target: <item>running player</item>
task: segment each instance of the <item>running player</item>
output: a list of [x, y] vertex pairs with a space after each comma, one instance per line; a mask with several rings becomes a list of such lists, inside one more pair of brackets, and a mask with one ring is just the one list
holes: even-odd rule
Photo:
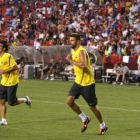
[[0, 108], [2, 120], [1, 119], [0, 125], [7, 125], [6, 114], [7, 109], [6, 105], [6, 101], [7, 101], [9, 105], [13, 106], [18, 105], [22, 103], [26, 103], [30, 108], [31, 106], [31, 101], [28, 96], [26, 96], [23, 98], [18, 98], [16, 97], [16, 93], [18, 85], [19, 79], [19, 75], [17, 69], [18, 69], [17, 64], [14, 59], [12, 55], [8, 53], [7, 53], [9, 46], [7, 42], [2, 40], [1, 42], [0, 40], [0, 73], [2, 76], [2, 78], [0, 88]]
[[107, 127], [103, 120], [101, 113], [97, 107], [96, 108], [97, 102], [97, 100], [95, 92], [95, 82], [91, 69], [89, 56], [86, 50], [81, 46], [80, 45], [80, 35], [76, 33], [72, 33], [70, 36], [70, 46], [72, 49], [72, 55], [68, 54], [66, 58], [66, 60], [70, 62], [73, 66], [76, 76], [76, 77], [75, 81], [70, 90], [68, 95], [67, 102], [67, 103], [75, 113], [77, 113], [82, 120], [83, 123], [81, 131], [83, 133], [87, 128], [88, 124], [91, 120], [90, 117], [86, 116], [81, 110], [78, 105], [75, 101], [81, 94], [85, 100], [88, 104], [92, 112], [94, 113], [100, 124], [100, 130], [98, 134], [101, 135], [102, 135], [107, 131]]

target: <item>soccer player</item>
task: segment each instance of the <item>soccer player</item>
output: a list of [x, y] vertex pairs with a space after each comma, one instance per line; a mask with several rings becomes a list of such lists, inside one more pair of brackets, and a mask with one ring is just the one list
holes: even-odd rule
[[8, 53], [7, 52], [9, 47], [7, 41], [1, 40], [0, 43], [0, 73], [2, 76], [2, 78], [0, 88], [0, 108], [2, 120], [1, 119], [0, 125], [7, 125], [6, 116], [7, 107], [6, 106], [6, 101], [7, 101], [9, 105], [13, 106], [18, 105], [22, 103], [26, 103], [30, 108], [31, 106], [31, 101], [28, 96], [26, 96], [23, 98], [18, 98], [16, 97], [16, 93], [18, 85], [19, 79], [19, 75], [17, 69], [18, 69], [17, 64], [14, 59], [12, 55]]
[[86, 50], [81, 46], [80, 45], [80, 35], [76, 33], [72, 33], [70, 36], [70, 46], [72, 49], [72, 55], [68, 54], [66, 58], [66, 60], [70, 62], [73, 66], [76, 76], [76, 77], [75, 81], [70, 90], [68, 95], [67, 102], [67, 103], [75, 113], [77, 113], [82, 120], [83, 123], [81, 131], [83, 133], [87, 128], [88, 124], [91, 120], [90, 117], [86, 116], [81, 110], [78, 105], [75, 101], [75, 99], [79, 99], [78, 98], [81, 94], [85, 100], [88, 104], [92, 112], [94, 113], [100, 124], [100, 130], [98, 134], [101, 135], [102, 135], [107, 131], [107, 127], [103, 120], [101, 113], [97, 107], [96, 108], [97, 102], [97, 100], [95, 92], [95, 82], [91, 69], [89, 56]]

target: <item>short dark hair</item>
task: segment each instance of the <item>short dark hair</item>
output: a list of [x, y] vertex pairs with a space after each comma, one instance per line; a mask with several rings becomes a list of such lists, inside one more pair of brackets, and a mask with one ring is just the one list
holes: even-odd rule
[[5, 48], [5, 52], [8, 52], [9, 48], [9, 43], [7, 41], [3, 40], [1, 40], [0, 43], [1, 45], [2, 43], [2, 47]]
[[123, 62], [120, 64], [123, 66], [125, 66], [125, 63]]
[[22, 61], [25, 59], [23, 56], [19, 59]]
[[69, 37], [72, 37], [77, 38], [75, 39], [80, 41], [81, 39], [80, 35], [77, 33], [73, 33], [69, 35], [71, 36]]

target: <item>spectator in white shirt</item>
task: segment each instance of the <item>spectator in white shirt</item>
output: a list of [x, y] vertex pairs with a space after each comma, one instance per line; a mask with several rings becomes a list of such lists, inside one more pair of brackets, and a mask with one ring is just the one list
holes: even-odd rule
[[98, 46], [99, 46], [97, 43], [97, 41], [94, 41], [93, 45], [91, 46], [94, 50], [98, 50]]
[[136, 2], [133, 2], [135, 3], [131, 6], [130, 11], [133, 12], [138, 11], [138, 6]]
[[38, 39], [34, 41], [34, 46], [38, 52], [39, 51], [42, 55], [41, 42], [42, 42], [41, 39]]
[[108, 37], [108, 35], [106, 31], [104, 29], [103, 33], [100, 34], [104, 37]]
[[44, 37], [44, 33], [41, 31], [39, 34], [39, 39], [43, 39]]

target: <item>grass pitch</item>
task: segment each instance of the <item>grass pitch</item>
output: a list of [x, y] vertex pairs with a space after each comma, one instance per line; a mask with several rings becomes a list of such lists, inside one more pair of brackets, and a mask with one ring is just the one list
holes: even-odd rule
[[66, 103], [67, 94], [73, 82], [61, 81], [54, 81], [32, 80], [26, 80], [25, 82], [21, 80], [19, 84], [17, 95], [19, 97], [23, 97], [27, 95], [32, 99], [32, 109], [28, 108], [25, 104], [13, 107], [8, 106], [7, 115], [8, 126], [0, 126], [0, 140], [139, 140], [140, 136], [140, 99], [140, 86], [132, 85], [123, 85], [125, 86], [106, 84], [100, 83], [96, 83], [96, 92], [98, 99], [98, 106], [103, 116], [104, 120], [108, 127], [108, 130], [105, 135], [101, 136], [97, 135], [99, 128], [99, 124], [97, 120], [93, 114], [89, 109], [85, 101], [81, 97], [76, 101], [80, 106], [82, 111], [87, 115], [91, 117], [91, 121], [86, 131], [82, 135], [81, 130], [81, 125], [82, 127], [81, 119], [70, 109]]

